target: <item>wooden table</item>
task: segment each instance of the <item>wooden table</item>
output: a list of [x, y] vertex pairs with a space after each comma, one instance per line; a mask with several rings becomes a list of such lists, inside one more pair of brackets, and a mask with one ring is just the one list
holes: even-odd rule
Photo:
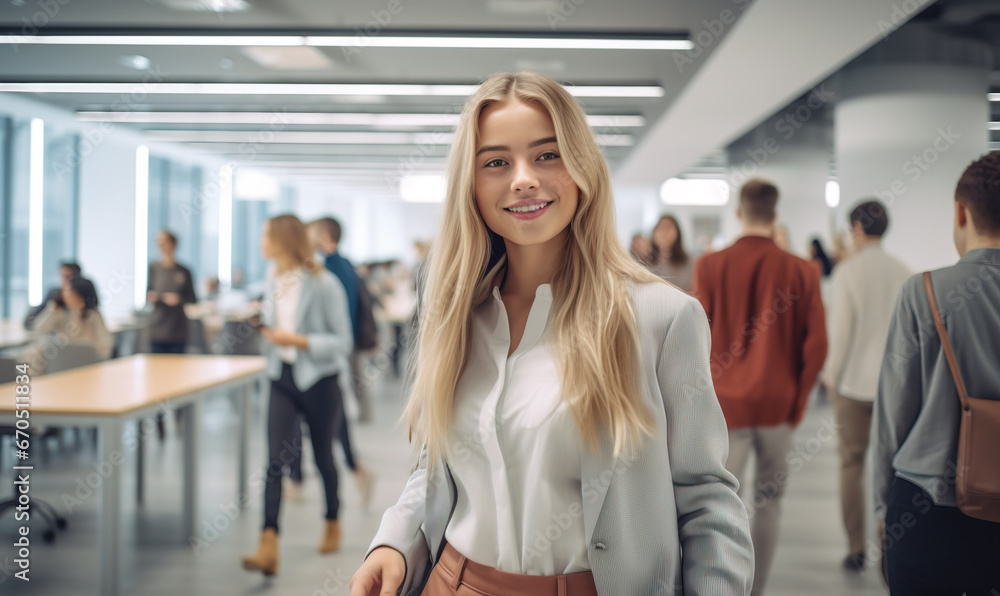
[[[139, 451], [140, 481], [141, 488], [141, 434], [125, 436], [124, 425], [127, 420], [149, 416], [170, 407], [181, 407], [185, 417], [183, 460], [183, 540], [197, 535], [197, 509], [200, 415], [202, 398], [210, 392], [241, 387], [245, 389], [240, 409], [238, 496], [246, 492], [249, 404], [254, 381], [264, 376], [265, 358], [252, 356], [156, 355], [140, 354], [30, 379], [30, 418], [32, 425], [95, 426], [99, 429], [99, 454], [98, 471], [106, 470], [97, 491], [101, 500], [99, 507], [100, 593], [106, 596], [118, 596], [121, 592], [121, 474], [118, 468], [122, 466], [129, 451]], [[0, 385], [0, 423], [13, 425], [15, 408], [15, 384]]]

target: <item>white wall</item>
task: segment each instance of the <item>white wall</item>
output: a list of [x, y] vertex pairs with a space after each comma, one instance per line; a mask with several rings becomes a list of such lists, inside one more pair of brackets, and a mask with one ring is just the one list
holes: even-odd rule
[[341, 252], [355, 262], [395, 259], [400, 259], [411, 266], [417, 260], [413, 245], [415, 241], [430, 241], [436, 236], [443, 209], [442, 204], [428, 203], [408, 203], [399, 199], [382, 196], [371, 196], [346, 188], [327, 188], [300, 186], [296, 214], [305, 221], [326, 216], [332, 216], [342, 223], [343, 233]]
[[137, 144], [112, 137], [99, 144], [81, 161], [80, 184], [78, 259], [85, 273], [94, 283], [100, 294], [102, 312], [106, 314], [124, 314], [132, 311], [135, 282], [135, 169]]
[[842, 194], [839, 219], [843, 219], [856, 199], [876, 194], [889, 207], [890, 227], [884, 242], [886, 250], [899, 257], [915, 271], [953, 264], [959, 258], [952, 239], [955, 186], [965, 166], [987, 151], [987, 129], [985, 124], [989, 119], [989, 105], [986, 99], [987, 78], [985, 70], [952, 66], [920, 64], [894, 64], [868, 67], [845, 73], [845, 98], [836, 105], [835, 139]]

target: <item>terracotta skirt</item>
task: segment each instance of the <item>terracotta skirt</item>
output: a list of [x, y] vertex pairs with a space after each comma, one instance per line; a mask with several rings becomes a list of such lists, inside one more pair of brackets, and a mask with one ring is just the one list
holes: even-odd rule
[[530, 576], [504, 572], [470, 561], [455, 549], [447, 543], [440, 559], [433, 569], [421, 596], [598, 596], [592, 573], [585, 572], [554, 576]]

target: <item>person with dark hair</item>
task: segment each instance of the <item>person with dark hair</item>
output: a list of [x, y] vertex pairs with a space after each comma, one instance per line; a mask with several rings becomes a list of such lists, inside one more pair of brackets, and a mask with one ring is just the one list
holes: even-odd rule
[[729, 451], [726, 468], [739, 479], [752, 452], [757, 463], [753, 481], [745, 484], [753, 489], [752, 537], [755, 555], [753, 595], [765, 594], [767, 576], [779, 536], [781, 501], [790, 471], [788, 455], [794, 430], [804, 417], [809, 396], [826, 355], [826, 330], [818, 271], [806, 261], [778, 247], [774, 239], [778, 190], [773, 184], [762, 180], [750, 180], [741, 188], [738, 215], [744, 233], [731, 247], [698, 259], [692, 291], [704, 307], [711, 327], [711, 376], [728, 425]]
[[156, 237], [162, 260], [152, 263], [149, 267], [147, 282], [147, 301], [155, 306], [149, 324], [151, 348], [153, 353], [184, 353], [187, 341], [188, 319], [184, 311], [184, 305], [196, 302], [192, 275], [186, 267], [176, 262], [175, 257], [178, 239], [168, 230], [161, 230]]
[[651, 242], [650, 259], [648, 267], [653, 273], [670, 282], [686, 292], [690, 289], [693, 270], [693, 261], [688, 255], [684, 247], [682, 231], [676, 218], [671, 215], [665, 215], [660, 218], [651, 235]]
[[70, 261], [65, 261], [60, 263], [59, 274], [60, 272], [60, 285], [52, 288], [47, 292], [44, 300], [38, 305], [29, 309], [24, 319], [23, 325], [26, 330], [32, 330], [34, 325], [35, 320], [50, 302], [59, 301], [61, 298], [62, 288], [70, 279], [81, 276], [81, 267], [76, 262]]
[[92, 346], [100, 359], [105, 359], [110, 356], [113, 346], [113, 340], [98, 309], [98, 295], [93, 283], [89, 280], [81, 277], [75, 277], [68, 280], [62, 287], [59, 299], [50, 301], [36, 319], [34, 332], [39, 337], [22, 353], [22, 358], [31, 365], [31, 369], [39, 374], [45, 372], [48, 352], [70, 344]]
[[[186, 348], [189, 322], [184, 310], [184, 305], [196, 302], [192, 275], [186, 267], [176, 262], [177, 237], [167, 230], [161, 230], [156, 237], [162, 259], [149, 265], [147, 281], [147, 301], [154, 305], [148, 325], [151, 352], [156, 353], [183, 354]], [[159, 413], [157, 417], [158, 434], [161, 440], [165, 437], [163, 414]], [[177, 410], [177, 420], [180, 424], [180, 412]]]
[[833, 272], [833, 263], [825, 251], [819, 238], [814, 237], [810, 242], [810, 259], [817, 267], [823, 277], [827, 277]]
[[[982, 474], [983, 469], [958, 469], [959, 435], [963, 405], [937, 326], [923, 274], [908, 278], [901, 290], [890, 322], [874, 406], [871, 433], [875, 508], [887, 536], [884, 545], [890, 591], [894, 595], [995, 594], [1000, 584], [1000, 523], [970, 516], [958, 507], [955, 476]], [[948, 340], [953, 344], [958, 372], [968, 395], [986, 400], [1000, 400], [1000, 273], [1000, 152], [992, 152], [971, 163], [960, 177], [955, 193], [953, 236], [956, 249], [961, 256], [957, 264], [930, 272], [932, 290]], [[989, 471], [997, 466], [996, 452], [976, 455]]]
[[848, 539], [848, 554], [842, 565], [849, 570], [860, 572], [865, 568], [865, 506], [863, 486], [864, 463], [868, 446], [873, 402], [877, 393], [879, 372], [891, 317], [899, 291], [911, 272], [903, 263], [882, 250], [881, 239], [888, 226], [886, 207], [876, 199], [863, 201], [851, 211], [849, 218], [855, 252], [837, 267], [832, 277], [828, 324], [829, 347], [827, 360], [821, 378], [832, 402], [838, 430], [840, 467], [839, 479], [842, 516]]

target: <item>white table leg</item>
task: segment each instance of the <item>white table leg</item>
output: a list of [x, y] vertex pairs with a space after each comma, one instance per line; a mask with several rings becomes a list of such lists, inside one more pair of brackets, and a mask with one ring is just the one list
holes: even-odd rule
[[197, 535], [197, 504], [200, 450], [201, 400], [196, 399], [184, 407], [185, 420], [184, 427], [183, 472], [183, 526], [185, 543], [192, 536]]
[[144, 491], [144, 444], [145, 442], [143, 430], [143, 425], [144, 419], [140, 418], [136, 420], [137, 445], [136, 448], [136, 502], [141, 505], [143, 503]]
[[248, 438], [250, 423], [250, 409], [254, 394], [254, 388], [256, 384], [255, 378], [244, 385], [242, 398], [239, 403], [238, 451], [238, 488], [237, 505], [241, 506], [246, 498], [247, 482], [247, 466], [248, 456], [247, 452], [249, 443]]
[[124, 453], [122, 447], [122, 421], [117, 418], [110, 418], [101, 425], [99, 432], [100, 473], [102, 480], [100, 487], [99, 535], [101, 594], [105, 596], [118, 596], [121, 592], [121, 472], [119, 468], [124, 462]]

